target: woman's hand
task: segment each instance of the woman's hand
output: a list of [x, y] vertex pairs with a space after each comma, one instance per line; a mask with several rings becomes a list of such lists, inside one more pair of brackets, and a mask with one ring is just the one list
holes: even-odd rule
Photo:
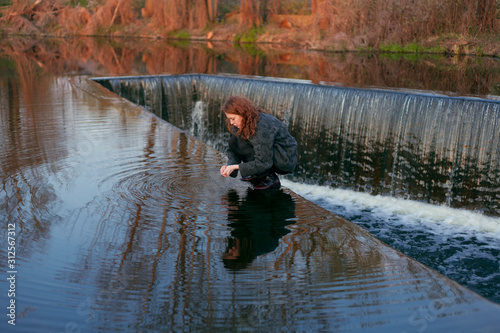
[[224, 165], [220, 168], [220, 172], [222, 176], [227, 177], [234, 171], [239, 169], [239, 165]]

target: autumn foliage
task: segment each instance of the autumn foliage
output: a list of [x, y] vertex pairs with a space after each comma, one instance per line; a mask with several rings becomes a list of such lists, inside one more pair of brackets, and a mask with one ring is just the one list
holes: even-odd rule
[[423, 1], [401, 0], [326, 0], [319, 3], [319, 7], [315, 18], [317, 27], [325, 33], [342, 33], [370, 45], [379, 45], [382, 41], [391, 42], [405, 43], [431, 36], [447, 33], [454, 33], [466, 35], [498, 31], [497, 6], [496, 0], [431, 0]]
[[[327, 42], [345, 44], [346, 48], [365, 47], [377, 47], [384, 43], [398, 43], [402, 44], [450, 33], [471, 36], [482, 34], [499, 34], [499, 1], [491, 0], [325, 0], [234, 0], [232, 16], [237, 18], [237, 24], [234, 29], [244, 30], [256, 26], [275, 25], [279, 28], [280, 22], [272, 22], [272, 16], [285, 8], [294, 8], [290, 3], [299, 4], [308, 8], [305, 15], [303, 9], [294, 14], [310, 17], [308, 27], [301, 27], [300, 33]], [[203, 29], [208, 26], [225, 25], [225, 14], [217, 0], [95, 0], [85, 7], [79, 6], [79, 0], [13, 0], [12, 5], [2, 9], [0, 20], [0, 32], [31, 34], [74, 35], [116, 35], [167, 36], [171, 31]], [[286, 28], [290, 30], [294, 26], [293, 22], [287, 22]]]
[[204, 28], [209, 21], [209, 6], [207, 0], [146, 0], [145, 6], [141, 11], [142, 16], [145, 18], [151, 18], [150, 23], [154, 26], [162, 28], [166, 31], [171, 31], [183, 29], [195, 29]]
[[38, 0], [34, 2], [26, 0], [15, 0], [10, 8], [3, 13], [0, 23], [9, 27], [11, 31], [26, 34], [34, 34], [53, 33], [67, 35], [96, 35], [108, 31], [112, 26], [129, 24], [135, 22], [135, 15], [131, 9], [129, 0], [106, 0], [94, 8], [86, 8], [78, 6], [68, 6], [66, 1], [58, 0]]

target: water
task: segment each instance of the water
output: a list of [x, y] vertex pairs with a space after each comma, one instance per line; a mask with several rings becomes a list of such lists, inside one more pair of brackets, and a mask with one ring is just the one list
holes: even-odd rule
[[385, 196], [375, 196], [352, 191], [298, 183], [284, 180], [284, 185], [315, 203], [362, 226], [379, 239], [404, 253], [492, 300], [498, 302], [500, 298], [498, 286], [500, 282], [500, 219], [487, 216], [469, 211]]
[[355, 52], [337, 53], [296, 49], [289, 45], [248, 45], [241, 47], [232, 43], [217, 42], [179, 43], [159, 39], [109, 38], [61, 38], [17, 37], [2, 36], [0, 54], [11, 59], [3, 68], [11, 67], [10, 61], [27, 77], [37, 71], [67, 75], [142, 75], [199, 73], [210, 74], [236, 74], [306, 80], [311, 83], [350, 87], [372, 87], [442, 93], [453, 96], [476, 96], [500, 99], [500, 59], [492, 57], [460, 56], [428, 54], [384, 54]]
[[[21, 86], [15, 77], [2, 78], [2, 93], [0, 165], [2, 169], [0, 199], [2, 226], [13, 225], [11, 237], [15, 239], [15, 262], [7, 263], [7, 232], [3, 233], [0, 250], [2, 277], [0, 284], [4, 314], [1, 332], [170, 331], [269, 331], [290, 330], [299, 331], [366, 330], [417, 331], [428, 327], [434, 330], [452, 330], [457, 328], [456, 317], [464, 321], [460, 328], [471, 329], [479, 325], [492, 333], [497, 327], [500, 308], [378, 241], [361, 228], [312, 204], [286, 188], [272, 193], [253, 191], [237, 179], [225, 179], [218, 174], [224, 155], [155, 116], [106, 92], [96, 84], [77, 77], [42, 76], [34, 78], [29, 86]], [[16, 305], [12, 311], [5, 308], [13, 299]]]
[[[249, 190], [244, 183], [219, 177], [218, 170], [225, 156], [191, 135], [201, 136], [216, 145], [225, 142], [223, 138], [210, 133], [224, 130], [219, 120], [208, 118], [207, 104], [192, 100], [192, 108], [186, 108], [182, 98], [170, 100], [168, 104], [176, 103], [178, 109], [162, 108], [162, 115], [190, 126], [185, 132], [86, 81], [79, 71], [107, 74], [136, 72], [126, 66], [127, 50], [113, 53], [105, 44], [98, 47], [100, 56], [112, 58], [119, 62], [104, 68], [78, 46], [72, 50], [75, 62], [68, 62], [67, 53], [54, 49], [54, 59], [46, 58], [53, 51], [38, 45], [15, 55], [16, 70], [0, 70], [0, 222], [4, 227], [0, 244], [0, 300], [3, 311], [0, 332], [187, 331], [391, 331], [404, 332], [478, 330], [493, 332], [497, 331], [499, 307], [377, 240], [363, 229], [313, 204], [286, 188], [269, 197]], [[15, 239], [15, 263], [8, 263], [9, 223]], [[11, 311], [7, 307], [13, 299], [15, 303], [16, 328], [9, 324]], [[283, 108], [280, 116], [291, 125], [294, 115]], [[8, 296], [8, 289], [15, 288], [15, 295]], [[238, 260], [230, 259], [239, 250]]]
[[[223, 152], [227, 134], [219, 111], [221, 103], [230, 96], [239, 94], [247, 96], [288, 124], [291, 133], [300, 143], [299, 148], [300, 162], [293, 179], [303, 182], [352, 189], [373, 194], [384, 194], [473, 210], [492, 216], [500, 216], [500, 102], [468, 98], [451, 98], [426, 94], [392, 93], [386, 91], [338, 88], [301, 83], [202, 75], [147, 77], [101, 80], [106, 87], [140, 105], [179, 127], [189, 131]], [[201, 128], [200, 108], [204, 108], [206, 114]], [[198, 120], [193, 123], [191, 114], [196, 107]], [[195, 102], [206, 104], [195, 106]]]
[[335, 88], [313, 85], [297, 81], [266, 80], [232, 77], [186, 75], [180, 76], [103, 79], [99, 81], [110, 89], [153, 112], [221, 151], [227, 146], [228, 135], [219, 111], [221, 104], [229, 95], [240, 94], [248, 96], [283, 120], [299, 143], [299, 166], [286, 184], [289, 188], [321, 206], [362, 226], [381, 240], [496, 302], [500, 302], [498, 287], [500, 280], [500, 135], [499, 127], [500, 103], [488, 100], [457, 98], [425, 94], [392, 93], [385, 91]]

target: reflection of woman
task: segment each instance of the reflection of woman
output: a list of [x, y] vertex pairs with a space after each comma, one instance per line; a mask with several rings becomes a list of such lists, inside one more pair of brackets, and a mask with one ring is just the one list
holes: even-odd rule
[[228, 158], [228, 164], [221, 167], [220, 172], [224, 177], [236, 177], [239, 170], [243, 180], [249, 180], [256, 189], [280, 188], [280, 182], [276, 173], [281, 174], [292, 173], [297, 163], [297, 142], [289, 133], [286, 127], [278, 119], [258, 108], [248, 99], [238, 96], [228, 98], [222, 109], [227, 118], [228, 127], [231, 133], [229, 141]]
[[294, 223], [293, 219], [295, 216], [295, 203], [290, 195], [282, 190], [274, 192], [262, 191], [255, 191], [249, 188], [246, 195], [243, 199], [234, 190], [230, 190], [227, 196], [228, 204], [228, 215], [229, 225], [232, 229], [231, 236], [228, 240], [227, 248], [223, 256], [223, 260], [226, 268], [234, 269], [243, 269], [258, 256], [274, 251], [278, 247], [280, 238], [291, 232], [285, 226]]

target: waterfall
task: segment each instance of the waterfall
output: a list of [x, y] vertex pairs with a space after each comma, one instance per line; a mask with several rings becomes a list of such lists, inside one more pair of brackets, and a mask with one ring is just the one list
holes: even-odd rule
[[[221, 106], [230, 95], [243, 95], [252, 100], [260, 107], [284, 121], [299, 144], [299, 165], [291, 178], [295, 181], [360, 191], [376, 195], [386, 195], [478, 211], [488, 215], [500, 216], [500, 102], [480, 99], [451, 97], [428, 94], [351, 88], [317, 85], [299, 81], [194, 74], [190, 75], [156, 76], [95, 79], [101, 84], [117, 94], [145, 107], [167, 121], [187, 131], [220, 150], [224, 151], [228, 135], [220, 110]], [[193, 112], [199, 112], [198, 107], [203, 107], [203, 113], [193, 118]]]

